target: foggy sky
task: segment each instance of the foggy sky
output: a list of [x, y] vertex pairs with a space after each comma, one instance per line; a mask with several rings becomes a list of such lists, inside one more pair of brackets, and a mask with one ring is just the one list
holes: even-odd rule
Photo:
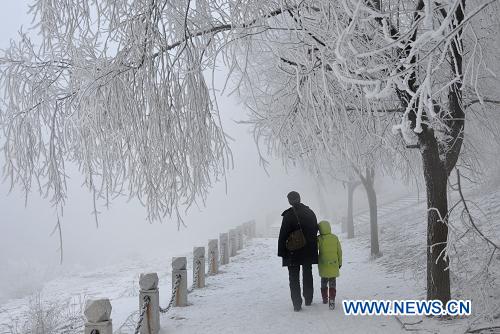
[[[204, 207], [201, 201], [199, 208], [193, 206], [184, 218], [186, 226], [178, 230], [176, 220], [167, 219], [162, 223], [147, 223], [145, 209], [135, 200], [128, 202], [126, 198], [113, 201], [108, 211], [100, 202], [99, 212], [100, 229], [96, 229], [92, 212], [92, 195], [82, 186], [83, 178], [79, 173], [70, 170], [70, 178], [67, 202], [62, 219], [64, 242], [65, 264], [78, 263], [105, 264], [116, 259], [137, 255], [143, 255], [153, 250], [158, 251], [174, 250], [179, 252], [188, 251], [196, 244], [203, 245], [208, 238], [214, 238], [231, 227], [254, 218], [262, 223], [265, 216], [271, 213], [279, 220], [279, 213], [287, 207], [285, 194], [291, 190], [301, 191], [305, 204], [312, 204], [316, 183], [303, 172], [294, 169], [287, 175], [280, 162], [272, 158], [268, 176], [259, 164], [256, 146], [247, 126], [238, 124], [233, 121], [245, 119], [245, 110], [232, 99], [221, 96], [219, 102], [224, 129], [235, 140], [230, 142], [234, 158], [234, 169], [227, 174], [227, 194], [224, 180], [215, 184]], [[58, 260], [58, 239], [49, 235], [57, 220], [56, 212], [47, 199], [41, 198], [38, 193], [31, 193], [26, 208], [24, 195], [18, 187], [7, 197], [10, 185], [4, 181], [0, 186], [1, 209], [2, 213], [0, 225], [0, 268], [13, 261], [37, 262], [55, 264]], [[7, 48], [10, 37], [15, 39], [22, 24], [27, 31], [31, 20], [27, 13], [28, 1], [2, 1], [0, 16], [0, 47]], [[148, 243], [148, 251], [139, 245]], [[2, 152], [0, 164], [5, 163]]]
[[[193, 206], [184, 217], [185, 226], [178, 229], [176, 220], [167, 219], [162, 223], [157, 222], [150, 224], [146, 219], [146, 211], [137, 200], [118, 199], [113, 201], [109, 210], [99, 203], [99, 214], [100, 229], [95, 228], [91, 194], [81, 186], [84, 177], [70, 169], [71, 179], [68, 184], [68, 198], [62, 219], [64, 246], [64, 267], [81, 266], [100, 266], [135, 257], [143, 258], [152, 252], [156, 254], [179, 255], [191, 251], [193, 246], [204, 246], [209, 238], [217, 238], [220, 233], [251, 219], [256, 219], [261, 226], [267, 217], [280, 222], [280, 213], [287, 208], [286, 194], [293, 189], [301, 193], [303, 202], [314, 210], [320, 219], [338, 219], [345, 211], [345, 190], [338, 182], [325, 185], [325, 200], [330, 216], [326, 218], [320, 210], [317, 194], [317, 184], [306, 172], [296, 169], [285, 171], [280, 161], [267, 157], [271, 163], [267, 174], [260, 165], [256, 147], [247, 125], [236, 124], [235, 121], [245, 119], [245, 109], [233, 99], [222, 96], [218, 99], [224, 131], [235, 140], [229, 142], [234, 158], [234, 169], [227, 174], [227, 189], [224, 181], [216, 183], [210, 193], [205, 206], [201, 202], [199, 207]], [[31, 193], [26, 208], [24, 194], [17, 188], [8, 196], [9, 182], [2, 182], [0, 186], [0, 271], [5, 275], [30, 275], [30, 267], [55, 268], [59, 260], [57, 236], [49, 236], [57, 220], [57, 215], [47, 199], [42, 198], [36, 193]], [[6, 48], [11, 37], [15, 39], [21, 24], [26, 31], [31, 19], [26, 13], [29, 1], [3, 0], [0, 15], [0, 48]], [[0, 153], [0, 166], [4, 164], [3, 152]], [[363, 199], [363, 192], [359, 192], [358, 199]], [[4, 281], [0, 276], [0, 291]], [[219, 80], [220, 89], [224, 80]]]

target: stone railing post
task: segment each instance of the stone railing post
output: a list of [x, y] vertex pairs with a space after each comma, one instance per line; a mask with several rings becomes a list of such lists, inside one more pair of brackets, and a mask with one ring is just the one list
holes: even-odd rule
[[243, 229], [243, 227], [241, 226], [237, 226], [236, 229], [237, 246], [237, 250], [242, 250], [244, 246]]
[[84, 334], [92, 334], [96, 333], [103, 334], [113, 334], [112, 325], [112, 321], [110, 317], [112, 308], [111, 304], [109, 299], [102, 299], [92, 300], [90, 299], [86, 301], [84, 309], [84, 314], [86, 318], [86, 321], [84, 325]]
[[344, 216], [342, 216], [341, 219], [341, 233], [346, 233], [347, 229], [347, 218]]
[[221, 265], [225, 265], [229, 263], [229, 255], [230, 249], [228, 233], [221, 233], [219, 236], [220, 243], [221, 261], [220, 260]]
[[208, 267], [208, 272], [210, 275], [214, 275], [218, 273], [219, 259], [218, 239], [210, 239], [208, 242], [208, 263], [209, 269]]
[[149, 304], [146, 310], [146, 315], [144, 318], [140, 331], [141, 334], [157, 334], [160, 329], [160, 313], [159, 298], [158, 281], [159, 281], [157, 273], [147, 273], [145, 274], [141, 274], [139, 280], [140, 291], [139, 294], [139, 311], [141, 311], [143, 307], [146, 297], [149, 297]]
[[246, 222], [243, 224], [244, 234], [245, 234], [247, 238], [251, 238], [251, 233], [250, 228], [251, 230], [250, 223], [251, 222]]
[[[197, 288], [201, 288], [205, 287], [205, 247], [194, 247], [193, 252], [193, 287]], [[196, 268], [198, 270], [196, 273]]]
[[187, 272], [186, 268], [187, 264], [187, 260], [186, 257], [173, 257], [172, 260], [172, 292], [174, 292], [176, 280], [178, 275], [180, 275], [180, 280], [179, 285], [177, 290], [177, 294], [173, 305], [177, 307], [187, 306], [187, 291], [188, 293], [187, 284]]
[[250, 223], [250, 230], [251, 238], [255, 238], [257, 233], [257, 227], [255, 219], [254, 221], [253, 219]]
[[236, 256], [237, 254], [237, 236], [236, 229], [230, 229], [229, 232], [229, 256], [232, 257]]

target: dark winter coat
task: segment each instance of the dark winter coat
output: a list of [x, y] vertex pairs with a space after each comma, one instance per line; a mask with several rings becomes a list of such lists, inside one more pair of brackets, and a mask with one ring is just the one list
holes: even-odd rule
[[278, 256], [282, 258], [282, 265], [285, 266], [301, 265], [306, 264], [318, 264], [318, 255], [317, 240], [318, 228], [316, 216], [310, 208], [301, 203], [295, 205], [295, 209], [300, 221], [301, 227], [306, 239], [306, 246], [301, 249], [292, 252], [287, 250], [286, 245], [286, 241], [290, 233], [299, 229], [299, 227], [296, 216], [292, 208], [285, 210], [282, 214], [283, 218], [278, 241]]

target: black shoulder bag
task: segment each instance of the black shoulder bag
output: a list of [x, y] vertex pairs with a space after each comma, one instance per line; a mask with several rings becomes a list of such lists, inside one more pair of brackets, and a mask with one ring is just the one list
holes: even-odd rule
[[294, 207], [292, 207], [293, 210], [297, 219], [298, 225], [299, 225], [299, 229], [294, 231], [290, 233], [286, 241], [286, 247], [288, 251], [295, 251], [305, 247], [306, 243], [306, 239], [302, 230], [302, 229], [299, 218]]

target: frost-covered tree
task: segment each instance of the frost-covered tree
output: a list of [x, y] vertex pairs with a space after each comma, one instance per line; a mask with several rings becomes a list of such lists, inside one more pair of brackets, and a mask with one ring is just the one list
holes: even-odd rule
[[[388, 170], [394, 165], [394, 160], [387, 155], [396, 150], [380, 149], [387, 147], [384, 137], [386, 132], [392, 133], [385, 123], [375, 118], [366, 118], [363, 124], [352, 118], [353, 114], [367, 112], [361, 107], [362, 101], [350, 98], [341, 92], [330, 92], [329, 97], [334, 105], [327, 103], [326, 93], [317, 87], [322, 86], [321, 77], [311, 73], [306, 73], [297, 81], [289, 80], [287, 71], [273, 71], [272, 60], [263, 58], [261, 65], [250, 67], [256, 71], [247, 70], [248, 84], [255, 82], [266, 82], [266, 90], [255, 91], [244, 97], [248, 107], [254, 111], [248, 121], [253, 124], [256, 136], [272, 154], [278, 156], [286, 163], [300, 163], [314, 175], [324, 176], [325, 179], [336, 179], [347, 185], [348, 191], [347, 226], [348, 238], [354, 237], [354, 229], [352, 213], [352, 198], [354, 190], [360, 183], [364, 186], [368, 199], [370, 218], [371, 255], [375, 257], [381, 254], [378, 239], [377, 208], [377, 198], [374, 186], [376, 168]], [[287, 81], [288, 85], [280, 84]], [[305, 94], [310, 96], [302, 99]], [[265, 64], [271, 64], [268, 68]]]
[[[346, 213], [345, 222], [342, 222], [341, 229], [342, 233], [346, 233], [349, 240], [355, 237], [354, 216], [354, 192], [362, 183], [351, 166], [347, 166], [343, 163], [342, 158], [336, 159], [332, 157], [319, 167], [316, 161], [317, 157], [315, 156], [310, 156], [304, 159], [290, 156], [290, 155], [285, 158], [277, 151], [274, 152], [269, 152], [270, 155], [275, 154], [281, 157], [286, 163], [293, 162], [298, 162], [307, 170], [308, 168], [318, 181], [318, 187], [329, 185], [336, 182], [341, 184], [343, 188], [347, 190]], [[371, 222], [376, 215], [374, 217], [370, 217]], [[317, 152], [316, 153], [321, 156], [321, 153]], [[274, 139], [279, 141], [279, 138]], [[273, 134], [267, 134], [271, 136]]]
[[[365, 125], [374, 124], [381, 130], [395, 124], [409, 146], [419, 148], [428, 196], [428, 298], [446, 301], [451, 297], [447, 253], [447, 178], [460, 157], [467, 107], [475, 101], [484, 105], [491, 99], [482, 95], [480, 87], [489, 71], [483, 54], [487, 48], [487, 30], [481, 30], [488, 21], [497, 0], [402, 0], [397, 2], [378, 0], [289, 0], [128, 0], [120, 1], [102, 0], [36, 0], [32, 7], [36, 31], [40, 33], [40, 44], [24, 33], [0, 57], [0, 84], [5, 93], [1, 112], [7, 177], [27, 190], [37, 187], [59, 205], [65, 199], [66, 161], [73, 161], [79, 166], [94, 194], [107, 198], [124, 193], [143, 200], [152, 218], [174, 211], [183, 202], [190, 203], [205, 193], [213, 178], [222, 175], [230, 158], [224, 136], [217, 118], [217, 106], [204, 70], [214, 66], [218, 53], [231, 71], [244, 74], [235, 84], [253, 81], [248, 92], [261, 105], [272, 106], [272, 94], [263, 94], [270, 83], [244, 75], [257, 63], [249, 61], [252, 49], [261, 44], [261, 51], [274, 55], [274, 65], [290, 75], [281, 83], [290, 100], [278, 110], [291, 117], [298, 110], [322, 124], [325, 115], [331, 131], [316, 133], [310, 145], [327, 149], [328, 136], [335, 134], [342, 141], [334, 147], [345, 153], [344, 143], [353, 144], [359, 137], [347, 137], [351, 133], [367, 134], [365, 142], [376, 145], [378, 133]], [[395, 140], [387, 146], [400, 147], [402, 140]], [[344, 100], [333, 100], [334, 96], [345, 96]], [[297, 96], [300, 100], [300, 108], [295, 108]]]
[[[398, 22], [394, 20], [388, 3], [374, 2], [364, 6], [351, 7], [354, 18], [349, 24], [359, 20], [356, 25], [368, 36], [372, 35], [377, 22], [381, 25], [380, 38], [368, 38], [361, 42], [351, 34], [342, 35], [338, 42], [337, 57], [344, 57], [345, 61], [332, 69], [346, 81], [359, 80], [355, 84], [362, 86], [367, 97], [379, 99], [392, 95], [394, 91], [404, 111], [399, 128], [408, 144], [414, 143], [421, 153], [428, 205], [427, 295], [429, 299], [439, 299], [446, 303], [450, 298], [450, 279], [447, 243], [448, 233], [448, 215], [447, 180], [458, 161], [464, 138], [466, 103], [463, 86], [471, 82], [478, 100], [483, 98], [478, 89], [478, 73], [486, 74], [487, 66], [477, 54], [485, 45], [477, 37], [481, 27], [470, 23], [481, 24], [476, 15], [492, 2], [468, 2], [475, 5], [467, 13], [466, 0], [445, 2], [418, 1], [410, 17], [396, 9]], [[389, 13], [384, 17], [373, 17], [385, 12]]]
[[[295, 24], [293, 31], [269, 33], [265, 40], [257, 36], [249, 49], [260, 47], [259, 51], [270, 55], [259, 67], [271, 68], [268, 60], [274, 56], [274, 71], [256, 72], [254, 77], [247, 77], [250, 104], [257, 118], [272, 125], [273, 137], [282, 137], [281, 144], [289, 145], [286, 131], [299, 132], [309, 147], [300, 142], [298, 152], [312, 152], [311, 146], [327, 156], [332, 143], [344, 153], [352, 151], [347, 146], [360, 139], [359, 135], [349, 136], [346, 128], [352, 124], [360, 130], [373, 118], [395, 130], [404, 140], [391, 140], [386, 136], [384, 144], [418, 149], [423, 163], [421, 170], [426, 184], [428, 204], [427, 279], [428, 299], [450, 300], [450, 281], [448, 251], [448, 210], [447, 189], [448, 177], [459, 161], [464, 140], [466, 112], [473, 103], [488, 104], [497, 102], [483, 93], [484, 81], [495, 76], [485, 56], [495, 16], [486, 13], [485, 9], [496, 11], [495, 1], [470, 1], [460, 0], [443, 2], [427, 1], [367, 1], [316, 2], [304, 4], [299, 10], [289, 12], [291, 22]], [[419, 170], [407, 153], [400, 155], [410, 164], [405, 169]], [[470, 111], [467, 118], [483, 117]], [[296, 129], [306, 123], [304, 132]], [[368, 130], [371, 135], [379, 135], [376, 131]], [[331, 140], [332, 133], [336, 134], [337, 140]], [[332, 131], [322, 131], [326, 127]]]
[[[209, 9], [200, 2], [180, 1], [53, 1], [37, 0], [31, 8], [35, 23], [34, 30], [20, 35], [0, 57], [0, 85], [4, 94], [1, 107], [2, 140], [6, 163], [5, 172], [10, 181], [28, 191], [35, 189], [49, 197], [54, 204], [62, 205], [66, 196], [67, 162], [75, 163], [85, 177], [86, 184], [95, 195], [107, 201], [122, 194], [137, 198], [147, 207], [150, 218], [157, 219], [177, 211], [181, 204], [191, 205], [197, 198], [203, 198], [214, 179], [220, 178], [231, 163], [231, 157], [204, 72], [206, 68], [213, 65], [213, 56], [222, 41], [208, 35], [197, 39], [186, 38], [204, 28], [225, 21], [223, 17], [210, 19]], [[29, 35], [32, 31], [39, 33], [41, 38]]]

